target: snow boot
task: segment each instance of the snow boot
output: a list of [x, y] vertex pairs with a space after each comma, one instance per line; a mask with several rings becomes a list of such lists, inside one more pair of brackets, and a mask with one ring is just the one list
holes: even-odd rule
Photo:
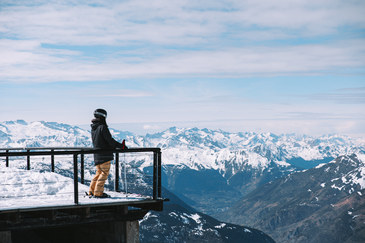
[[94, 196], [94, 198], [110, 198], [111, 196], [105, 193], [104, 193], [100, 196]]

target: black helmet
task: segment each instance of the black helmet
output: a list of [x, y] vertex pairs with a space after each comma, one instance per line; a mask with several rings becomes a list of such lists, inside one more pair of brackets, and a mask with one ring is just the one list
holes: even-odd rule
[[105, 118], [107, 117], [107, 113], [106, 110], [102, 109], [96, 109], [94, 112], [94, 117], [97, 118], [103, 118], [101, 117]]

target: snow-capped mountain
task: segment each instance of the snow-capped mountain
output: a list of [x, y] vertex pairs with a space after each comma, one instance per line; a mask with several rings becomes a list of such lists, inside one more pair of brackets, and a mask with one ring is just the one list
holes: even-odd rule
[[[191, 128], [179, 128], [173, 127], [159, 133], [138, 136], [128, 132], [124, 132], [111, 129], [113, 136], [118, 140], [126, 139], [128, 147], [161, 147], [164, 172], [163, 181], [164, 186], [176, 194], [198, 210], [210, 214], [214, 214], [224, 210], [233, 205], [238, 199], [264, 184], [299, 170], [311, 168], [321, 163], [329, 162], [340, 155], [353, 154], [363, 154], [365, 150], [365, 140], [336, 135], [329, 135], [317, 137], [289, 134], [277, 135], [270, 133], [255, 133], [251, 132], [231, 133], [218, 130]], [[0, 123], [0, 147], [83, 146], [91, 146], [90, 133], [84, 129], [64, 124], [45, 122], [27, 122], [19, 120]], [[149, 171], [151, 167], [151, 160], [141, 160], [129, 161], [135, 167]]]
[[19, 120], [15, 121], [0, 122], [0, 147], [62, 147], [91, 146], [90, 134], [89, 132], [78, 127], [52, 122], [47, 122], [41, 121], [28, 123], [23, 120]]
[[348, 242], [365, 242], [365, 158], [354, 155], [341, 156], [330, 162], [302, 172], [297, 172], [256, 189], [230, 209], [220, 215], [220, 218], [233, 223], [249, 225], [262, 230], [269, 234], [278, 242], [329, 242], [333, 243]]
[[[219, 171], [224, 177], [229, 178], [236, 174], [244, 166], [265, 169], [273, 162], [279, 166], [315, 167], [312, 164], [308, 165], [304, 164], [309, 161], [320, 161], [326, 158], [334, 158], [340, 155], [365, 152], [365, 139], [355, 139], [338, 135], [329, 135], [318, 137], [290, 134], [277, 135], [270, 133], [255, 133], [251, 132], [239, 133], [231, 133], [218, 130], [192, 128], [190, 129], [173, 127], [160, 133], [138, 136], [128, 132], [117, 131], [111, 128], [113, 136], [120, 139], [126, 139], [130, 147], [161, 147], [163, 151], [163, 161], [165, 165], [182, 165], [196, 170], [211, 169]], [[75, 126], [53, 122], [46, 122], [42, 121], [28, 123], [22, 120], [0, 122], [0, 147], [71, 146], [91, 146], [90, 132]], [[294, 161], [298, 158], [302, 159], [302, 163]], [[141, 166], [150, 166], [149, 163]]]
[[364, 140], [359, 139], [355, 140], [345, 136], [331, 135], [317, 137], [290, 135], [277, 135], [270, 133], [231, 133], [206, 129], [184, 129], [174, 127], [162, 132], [145, 136], [143, 144], [147, 146], [155, 146], [163, 148], [163, 160], [167, 180], [165, 186], [178, 195], [192, 206], [206, 213], [213, 215], [230, 207], [238, 199], [264, 184], [299, 170], [311, 168], [319, 164], [328, 162], [340, 155], [356, 153], [361, 154], [365, 152]]
[[[348, 137], [336, 135], [330, 135], [318, 137], [300, 136], [289, 134], [279, 136], [271, 133], [255, 133], [251, 132], [241, 133], [228, 133], [228, 132], [194, 128], [190, 129], [181, 129], [174, 127], [163, 132], [145, 136], [145, 143], [164, 149], [164, 160], [165, 164], [179, 165], [184, 165], [197, 170], [204, 168], [218, 170], [225, 176], [229, 177], [235, 174], [241, 166], [246, 165], [256, 168], [267, 168], [271, 161], [280, 166], [290, 166], [293, 159], [300, 158], [306, 161], [322, 160], [323, 158], [336, 157], [341, 154], [345, 154], [356, 153], [364, 149], [365, 140], [355, 140]], [[226, 162], [230, 162], [228, 167]], [[179, 155], [178, 160], [176, 156]]]

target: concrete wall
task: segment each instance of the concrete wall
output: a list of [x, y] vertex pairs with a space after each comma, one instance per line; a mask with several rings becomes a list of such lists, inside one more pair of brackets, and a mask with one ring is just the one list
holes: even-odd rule
[[110, 243], [139, 243], [139, 221], [128, 221], [126, 222], [114, 222], [94, 223], [78, 225], [74, 225], [65, 227], [57, 227], [37, 229], [19, 230], [11, 230], [11, 238], [9, 232], [0, 232], [0, 243], [21, 243], [26, 242], [49, 243], [49, 242], [56, 243], [66, 242], [69, 243]]
[[11, 232], [9, 231], [0, 231], [0, 242], [3, 243], [12, 243], [11, 240]]

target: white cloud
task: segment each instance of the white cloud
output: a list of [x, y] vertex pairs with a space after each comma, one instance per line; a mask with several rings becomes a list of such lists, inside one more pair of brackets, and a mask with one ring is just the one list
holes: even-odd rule
[[306, 1], [281, 0], [277, 1], [198, 1], [161, 1], [139, 0], [141, 1], [103, 2], [91, 6], [89, 2], [70, 1], [63, 4], [57, 1], [45, 1], [41, 4], [10, 6], [3, 6], [0, 18], [1, 26], [0, 30], [8, 36], [19, 38], [38, 39], [45, 43], [80, 45], [114, 45], [132, 41], [139, 41], [152, 43], [175, 44], [202, 43], [206, 44], [228, 32], [234, 32], [249, 31], [253, 28], [263, 28], [268, 31], [279, 30], [289, 33], [294, 30], [297, 36], [322, 35], [335, 32], [339, 28], [350, 26], [365, 27], [363, 12], [365, 5], [364, 1], [342, 1], [338, 0]]
[[117, 97], [134, 98], [149, 97], [154, 95], [153, 93], [148, 91], [134, 90], [120, 90], [112, 91], [102, 92], [99, 90], [98, 89], [98, 94], [92, 95], [88, 95], [86, 96], [95, 97]]
[[[130, 61], [130, 57], [115, 58], [114, 56], [102, 59], [82, 58], [79, 52], [66, 50], [54, 50], [42, 49], [34, 42], [5, 40], [5, 44], [0, 44], [0, 50], [3, 55], [0, 59], [0, 67], [7, 72], [0, 72], [0, 80], [5, 80], [49, 82], [62, 80], [67, 81], [87, 81], [119, 79], [135, 77], [164, 77], [173, 75], [186, 76], [219, 76], [223, 77], [240, 76], [249, 76], [303, 74], [309, 75], [324, 72], [338, 72], [348, 69], [362, 68], [364, 63], [365, 41], [361, 40], [329, 45], [307, 45], [268, 47], [252, 47], [230, 48], [222, 50], [214, 50], [210, 51], [202, 50], [179, 52], [164, 52], [162, 56], [145, 58], [141, 57], [134, 63]], [[8, 49], [7, 45], [13, 46]]]
[[[260, 1], [247, 0], [209, 1], [140, 1], [96, 1], [80, 3], [80, 1], [37, 1], [33, 2], [21, 1], [7, 5], [3, 3], [0, 16], [0, 30], [3, 38], [0, 42], [0, 71], [0, 80], [5, 81], [51, 82], [56, 81], [94, 81], [136, 77], [197, 76], [242, 76], [304, 74], [309, 75], [327, 72], [358, 69], [364, 67], [364, 59], [365, 45], [364, 40], [329, 41], [321, 43], [311, 39], [312, 44], [304, 44], [278, 45], [272, 42], [256, 45], [256, 41], [288, 40], [304, 38], [320, 38], [329, 34], [341, 34], [341, 28], [354, 28], [361, 31], [365, 26], [365, 19], [362, 14], [365, 7], [364, 1], [321, 0], [312, 2], [298, 0]], [[83, 51], [82, 47], [95, 48], [95, 54], [91, 56]], [[113, 48], [103, 52], [104, 47]]]

